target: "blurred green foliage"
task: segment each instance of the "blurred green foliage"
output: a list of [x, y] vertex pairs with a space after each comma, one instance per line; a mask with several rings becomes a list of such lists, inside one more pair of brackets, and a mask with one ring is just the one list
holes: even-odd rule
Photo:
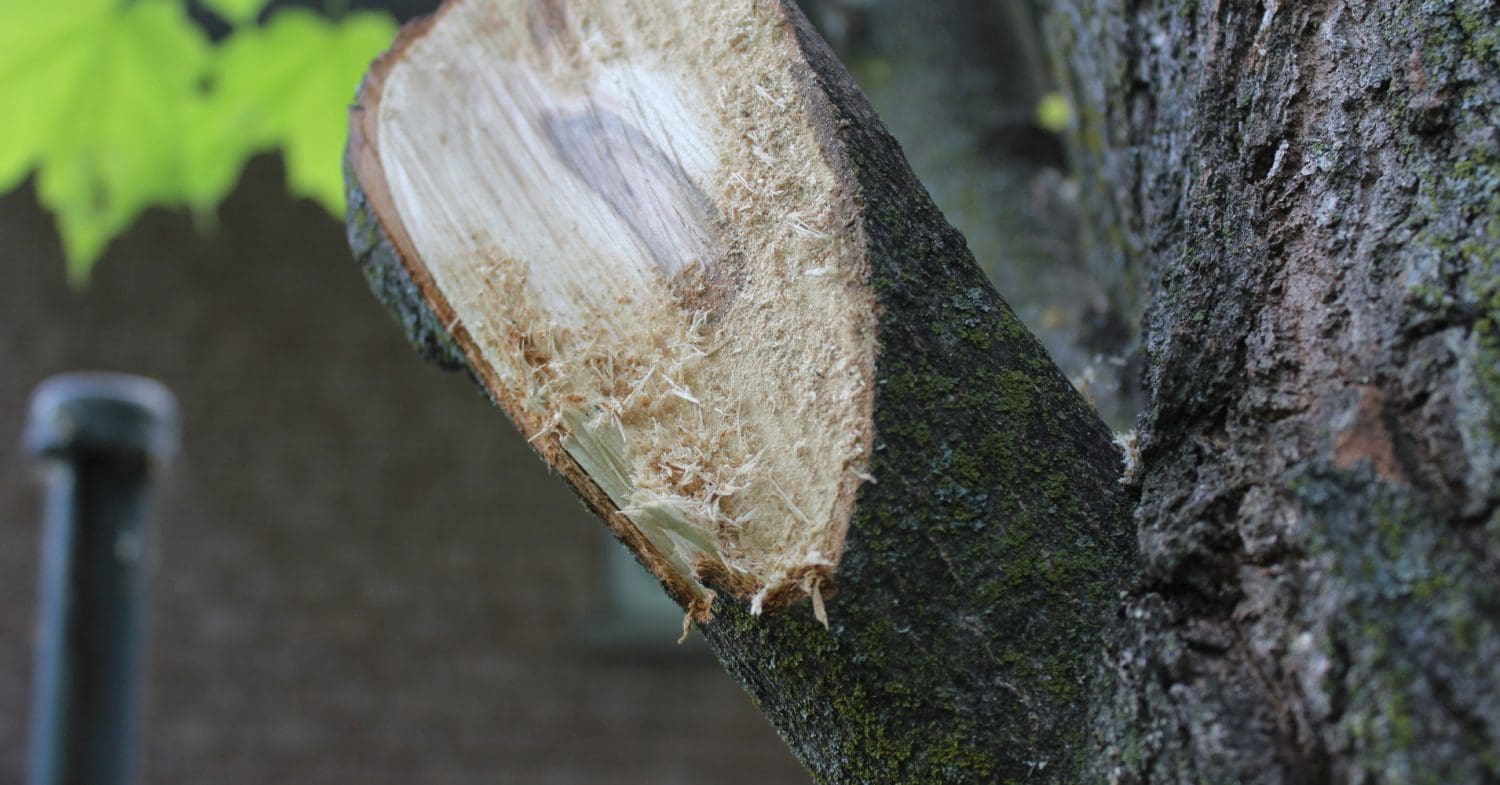
[[366, 12], [331, 19], [302, 9], [281, 9], [259, 24], [267, 0], [203, 0], [202, 4], [233, 26], [222, 40], [212, 43], [188, 14], [183, 0], [0, 0], [0, 194], [18, 187], [34, 170], [38, 199], [55, 215], [72, 282], [82, 282], [111, 239], [129, 227], [144, 209], [154, 206], [189, 207], [202, 225], [212, 225], [217, 206], [233, 188], [246, 162], [256, 153], [281, 151], [291, 193], [314, 199], [338, 217], [344, 210], [341, 158], [346, 136], [348, 103], [369, 62], [392, 41], [397, 26], [388, 15]]
[[1039, 101], [1035, 108], [1035, 121], [1041, 128], [1054, 133], [1061, 133], [1071, 127], [1074, 121], [1074, 117], [1072, 105], [1062, 93], [1054, 91], [1045, 94]]

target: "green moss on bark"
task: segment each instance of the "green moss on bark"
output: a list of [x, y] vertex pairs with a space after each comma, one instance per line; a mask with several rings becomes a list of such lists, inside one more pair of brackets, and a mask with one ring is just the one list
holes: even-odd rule
[[1491, 610], [1500, 597], [1492, 582], [1493, 567], [1484, 556], [1451, 535], [1434, 515], [1435, 501], [1379, 481], [1369, 467], [1349, 472], [1314, 466], [1295, 476], [1288, 486], [1305, 510], [1323, 523], [1311, 544], [1325, 556], [1330, 579], [1341, 587], [1344, 601], [1340, 615], [1311, 621], [1323, 630], [1307, 639], [1329, 663], [1341, 663], [1318, 688], [1343, 699], [1341, 724], [1350, 730], [1351, 755], [1367, 777], [1394, 782], [1484, 782], [1500, 775], [1486, 718], [1494, 715], [1491, 664], [1500, 658], [1500, 629]]
[[[775, 617], [753, 618], [736, 604], [720, 602], [704, 632], [822, 783], [1076, 782], [1088, 751], [1088, 702], [1119, 592], [1132, 574], [1133, 545], [1111, 435], [1000, 298], [984, 282], [960, 236], [948, 226], [906, 168], [896, 147], [852, 87], [831, 77], [823, 86], [834, 97], [839, 143], [849, 152], [866, 206], [873, 284], [882, 308], [871, 483], [862, 489], [824, 631], [803, 607]], [[839, 73], [819, 44], [805, 40], [818, 72]]]

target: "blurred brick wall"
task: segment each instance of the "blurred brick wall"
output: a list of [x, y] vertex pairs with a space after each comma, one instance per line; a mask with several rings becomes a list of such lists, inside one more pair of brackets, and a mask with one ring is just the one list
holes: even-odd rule
[[312, 205], [286, 199], [275, 163], [261, 160], [224, 210], [216, 233], [199, 237], [184, 216], [153, 213], [111, 249], [86, 292], [68, 291], [53, 227], [28, 188], [0, 200], [0, 783], [21, 782], [34, 595], [39, 490], [14, 448], [29, 388], [51, 373], [87, 367], [137, 372], [163, 379], [182, 399], [186, 442], [160, 513], [145, 783], [221, 785], [547, 783], [795, 783], [809, 780], [746, 697], [700, 648], [620, 659], [579, 645], [580, 630], [598, 610], [599, 527], [466, 380], [424, 367], [368, 293], [345, 247], [341, 228]]

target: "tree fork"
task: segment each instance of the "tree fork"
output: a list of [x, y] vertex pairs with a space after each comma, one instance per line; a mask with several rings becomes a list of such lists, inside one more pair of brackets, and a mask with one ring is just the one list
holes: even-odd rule
[[464, 367], [684, 608], [807, 766], [824, 782], [1075, 782], [1091, 756], [1089, 712], [1121, 592], [1133, 578], [1134, 541], [1113, 437], [983, 277], [960, 236], [939, 214], [846, 72], [790, 1], [695, 4], [452, 0], [433, 17], [408, 27], [366, 78], [350, 120], [350, 242], [375, 291], [422, 353], [447, 367]]
[[1500, 365], [1500, 6], [1493, 1], [1178, 3], [1061, 0], [1047, 7], [1053, 51], [1081, 120], [1074, 152], [1096, 238], [1094, 267], [1150, 287], [1143, 328], [1148, 406], [1138, 420], [1142, 464], [1137, 518], [1143, 562], [1143, 589], [1127, 599], [1129, 632], [1113, 668], [1116, 697], [1100, 712], [1098, 736], [1107, 752], [1089, 779], [1123, 784], [1500, 783]]

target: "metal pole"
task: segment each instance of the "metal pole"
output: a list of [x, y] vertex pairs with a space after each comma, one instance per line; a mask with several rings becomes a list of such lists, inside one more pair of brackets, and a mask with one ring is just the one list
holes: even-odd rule
[[178, 438], [176, 402], [168, 390], [153, 380], [121, 374], [75, 373], [49, 378], [34, 391], [23, 443], [42, 468], [46, 489], [29, 759], [29, 785], [128, 785], [135, 780], [140, 707], [139, 675], [144, 656], [152, 477], [175, 451]]

